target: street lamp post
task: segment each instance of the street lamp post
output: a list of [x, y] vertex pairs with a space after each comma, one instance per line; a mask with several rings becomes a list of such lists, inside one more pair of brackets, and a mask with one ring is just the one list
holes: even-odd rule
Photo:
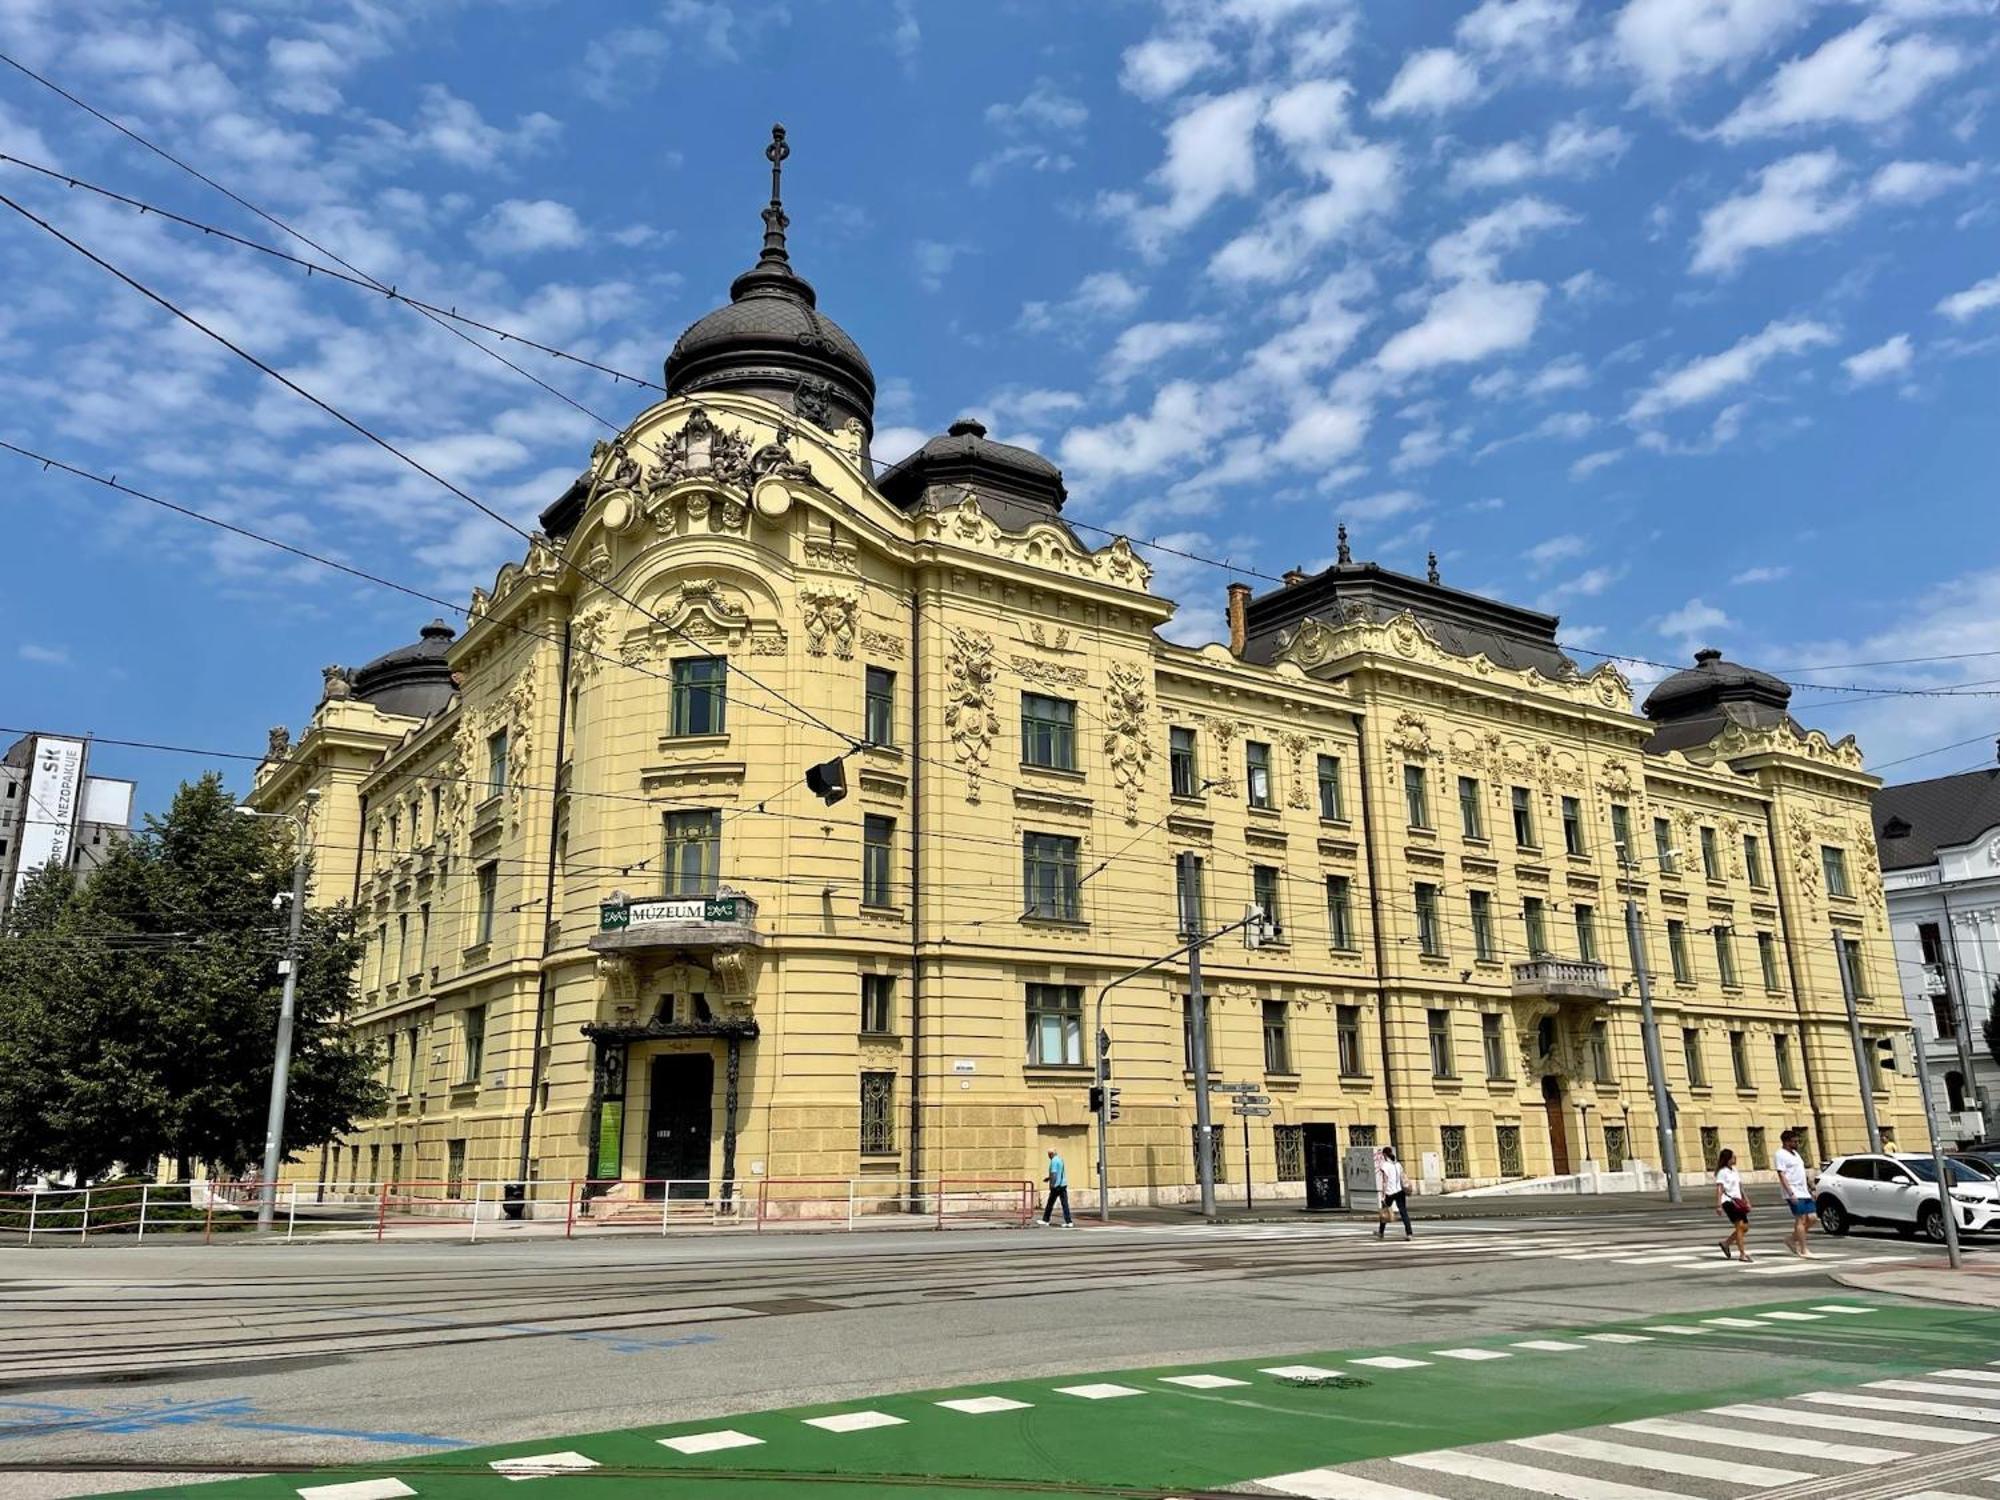
[[[281, 1166], [282, 1142], [287, 1103], [289, 1067], [295, 1022], [295, 1008], [302, 916], [306, 884], [308, 827], [304, 816], [287, 813], [266, 813], [240, 804], [236, 811], [248, 817], [282, 818], [295, 824], [298, 832], [283, 969], [284, 979], [274, 1053], [273, 1073], [267, 1118], [267, 1132], [259, 1192], [258, 1227], [269, 1230], [274, 1222], [276, 1181]], [[304, 793], [308, 807], [320, 797], [317, 789]]]

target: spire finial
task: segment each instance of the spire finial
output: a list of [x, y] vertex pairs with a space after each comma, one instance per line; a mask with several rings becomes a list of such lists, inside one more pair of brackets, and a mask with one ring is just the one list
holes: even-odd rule
[[782, 208], [781, 197], [782, 165], [791, 153], [782, 124], [773, 124], [771, 141], [764, 153], [771, 166], [771, 200], [762, 215], [765, 226], [762, 259], [788, 262], [785, 234], [789, 221]]
[[1430, 551], [1427, 556], [1427, 581], [1435, 585], [1441, 582], [1436, 551]]
[[1337, 565], [1348, 565], [1352, 563], [1352, 556], [1349, 544], [1347, 529], [1343, 521], [1337, 527]]

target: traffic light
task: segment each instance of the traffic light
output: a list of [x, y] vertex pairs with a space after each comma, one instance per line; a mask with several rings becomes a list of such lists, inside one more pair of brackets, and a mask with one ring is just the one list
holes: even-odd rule
[[1106, 1109], [1105, 1118], [1107, 1122], [1116, 1121], [1120, 1116], [1120, 1108], [1119, 1103], [1120, 1091], [1119, 1087], [1108, 1087], [1103, 1090]]
[[1097, 1085], [1091, 1085], [1089, 1091], [1089, 1111], [1094, 1114], [1103, 1112], [1105, 1090], [1103, 1086]]
[[843, 760], [837, 757], [831, 760], [809, 767], [805, 776], [807, 787], [830, 806], [844, 799], [848, 792]]

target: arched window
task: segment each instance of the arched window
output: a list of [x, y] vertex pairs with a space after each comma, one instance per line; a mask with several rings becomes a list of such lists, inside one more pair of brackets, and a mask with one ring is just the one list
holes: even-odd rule
[[1954, 1113], [1961, 1112], [1966, 1108], [1964, 1076], [1956, 1071], [1949, 1071], [1945, 1076], [1945, 1085], [1949, 1110]]

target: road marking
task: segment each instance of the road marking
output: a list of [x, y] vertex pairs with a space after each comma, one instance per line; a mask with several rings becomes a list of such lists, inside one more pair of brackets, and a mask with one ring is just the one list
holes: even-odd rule
[[1768, 1329], [1768, 1325], [1751, 1318], [1724, 1316], [1701, 1320], [1706, 1326], [1764, 1331]]
[[[763, 1444], [763, 1440], [734, 1430], [721, 1430], [712, 1432], [659, 1439], [659, 1443], [687, 1456]], [[332, 1497], [332, 1500], [350, 1500], [350, 1497]], [[366, 1500], [366, 1497], [351, 1497], [351, 1500]]]
[[[1678, 1441], [1742, 1448], [1769, 1454], [1774, 1441], [1772, 1435], [1735, 1428], [1714, 1427], [1672, 1419], [1642, 1419], [1615, 1425], [1620, 1429]], [[1901, 1460], [1912, 1456], [1905, 1450], [1890, 1449], [1815, 1440], [1811, 1449], [1812, 1456], [1860, 1465], [1873, 1465]]]
[[1468, 1452], [1447, 1450], [1426, 1454], [1408, 1455], [1390, 1460], [1397, 1464], [1573, 1500], [1687, 1500], [1682, 1494], [1513, 1463]]
[[565, 1451], [556, 1453], [518, 1457], [492, 1461], [489, 1466], [511, 1481], [524, 1481], [561, 1473], [576, 1472], [599, 1467], [598, 1462], [578, 1452]]
[[1561, 1352], [1585, 1349], [1584, 1344], [1557, 1340], [1531, 1340], [1517, 1343], [1512, 1347], [1523, 1349], [1550, 1352]]
[[1579, 1336], [1590, 1341], [1615, 1344], [1633, 1344], [1652, 1341], [1645, 1336], [1625, 1333], [1592, 1333]]
[[1947, 1402], [1912, 1401], [1863, 1395], [1845, 1392], [1818, 1392], [1800, 1396], [1801, 1400], [1820, 1405], [1830, 1405], [1963, 1421], [1976, 1421], [2000, 1424], [2000, 1411]]
[[1410, 1369], [1428, 1365], [1430, 1361], [1411, 1359], [1395, 1356], [1379, 1356], [1355, 1359], [1351, 1363], [1385, 1369]]
[[2000, 1373], [1983, 1370], [1953, 1368], [1932, 1372], [1933, 1377], [1967, 1381], [2000, 1383]]
[[906, 1419], [877, 1411], [866, 1410], [805, 1419], [805, 1424], [831, 1432], [842, 1433], [901, 1425], [906, 1425]]
[[1434, 1495], [1345, 1473], [1333, 1468], [1321, 1468], [1256, 1480], [1259, 1485], [1312, 1500], [1437, 1500]]
[[[1216, 1389], [1247, 1386], [1249, 1382], [1236, 1378], [1203, 1373], [1186, 1375], [1160, 1377], [1164, 1382], [1195, 1389]], [[1294, 1367], [1308, 1370], [1314, 1367]]]
[[1503, 1351], [1467, 1347], [1429, 1351], [1435, 1356], [1473, 1362], [1503, 1359], [1512, 1357]]
[[1289, 1365], [1264, 1368], [1259, 1372], [1284, 1379], [1313, 1379], [1332, 1378], [1340, 1374], [1338, 1370], [1309, 1365]]
[[[1863, 1315], [1872, 1314], [1876, 1309], [1868, 1307], [1838, 1304], [1815, 1305], [1814, 1311], [1843, 1315]], [[1905, 1257], [1886, 1257], [1890, 1259], [1900, 1259]]]
[[1057, 1388], [1058, 1393], [1090, 1400], [1108, 1399], [1143, 1394], [1139, 1389], [1112, 1383], [1099, 1382], [1069, 1387]]
[[1665, 1325], [1645, 1325], [1648, 1332], [1687, 1336], [1707, 1336], [1708, 1330], [1698, 1326], [1675, 1324]]
[[416, 1491], [398, 1479], [382, 1478], [327, 1485], [298, 1488], [295, 1492], [304, 1500], [396, 1500], [400, 1497], [413, 1496]]
[[1738, 1404], [1709, 1408], [1706, 1414], [1737, 1419], [1910, 1441], [1931, 1442], [1956, 1446], [1986, 1441], [1989, 1434], [1919, 1424], [1777, 1407]]
[[1791, 1322], [1814, 1321], [1823, 1320], [1824, 1314], [1810, 1312], [1788, 1311], [1775, 1311], [1757, 1315], [1765, 1320]]
[[1923, 1490], [1902, 1498], [1905, 1500], [1975, 1500], [1975, 1498], [1963, 1492], [1936, 1490]]
[[1002, 1396], [990, 1395], [940, 1401], [934, 1404], [943, 1408], [967, 1414], [986, 1414], [1012, 1410], [1028, 1409], [1033, 1404]]
[[1761, 1487], [1795, 1483], [1819, 1477], [1811, 1472], [1762, 1466], [1600, 1440], [1566, 1433], [1556, 1433], [1513, 1441], [1511, 1446], [1661, 1474], [1670, 1474]]
[[1891, 1379], [1864, 1383], [1864, 1388], [1925, 1395], [1942, 1395], [1965, 1400], [2000, 1403], [2000, 1390], [1995, 1390], [1919, 1380]]

